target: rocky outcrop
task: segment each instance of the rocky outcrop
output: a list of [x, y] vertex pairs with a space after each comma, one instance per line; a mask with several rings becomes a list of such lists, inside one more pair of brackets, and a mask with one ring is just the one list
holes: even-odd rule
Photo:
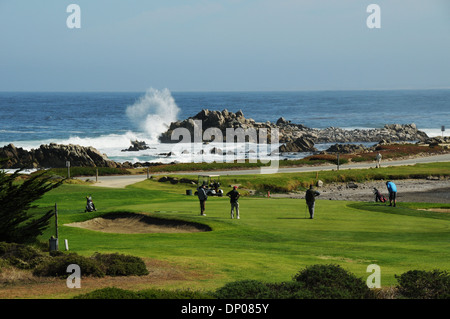
[[331, 146], [325, 151], [328, 153], [336, 153], [349, 154], [360, 153], [364, 152], [368, 150], [368, 148], [367, 148], [361, 144], [335, 144]]
[[307, 137], [303, 137], [305, 138], [297, 138], [295, 141], [284, 144], [279, 147], [279, 151], [280, 153], [291, 152], [315, 152], [318, 150], [314, 147], [314, 143], [312, 139]]
[[138, 151], [145, 150], [151, 148], [144, 142], [146, 141], [142, 141], [134, 140], [136, 141], [131, 141], [131, 143], [132, 145], [127, 149], [122, 150], [122, 152], [131, 151]]
[[[196, 133], [200, 132], [201, 136], [197, 136], [199, 141], [204, 142], [212, 141], [217, 138], [217, 134], [221, 134], [221, 138], [226, 142], [227, 134], [227, 128], [236, 129], [241, 129], [245, 130], [254, 128], [256, 132], [261, 128], [267, 128], [273, 126], [269, 123], [258, 123], [251, 119], [246, 119], [242, 111], [234, 113], [227, 110], [219, 111], [211, 111], [204, 109], [193, 117], [184, 120], [171, 123], [168, 130], [161, 135], [158, 139], [163, 143], [193, 142], [196, 141]], [[172, 133], [179, 128], [187, 129], [190, 134], [190, 140], [184, 140], [177, 136], [172, 140]], [[254, 142], [258, 141], [256, 136], [245, 136], [246, 141]], [[207, 130], [208, 136], [202, 135]]]
[[[295, 145], [299, 144], [299, 139], [303, 140], [307, 139], [316, 144], [321, 143], [334, 143], [377, 142], [384, 139], [392, 142], [407, 141], [423, 141], [429, 138], [427, 134], [417, 129], [416, 124], [387, 124], [383, 128], [375, 129], [355, 129], [351, 130], [333, 127], [322, 129], [312, 129], [300, 124], [295, 124], [281, 117], [275, 123], [267, 122], [257, 122], [252, 119], [246, 119], [242, 111], [234, 113], [227, 110], [219, 111], [212, 111], [205, 109], [196, 115], [184, 120], [171, 123], [169, 129], [160, 136], [161, 143], [195, 142], [194, 141], [206, 142], [214, 140], [219, 134], [226, 143], [227, 129], [241, 129], [256, 132], [253, 136], [246, 135], [246, 141], [257, 143], [260, 129], [265, 129], [268, 134], [266, 141], [271, 142], [270, 134], [273, 129], [277, 129], [279, 133], [279, 142], [285, 145], [286, 151], [295, 148]], [[175, 136], [172, 140], [172, 135], [178, 128], [185, 129], [189, 132], [189, 137]]]
[[315, 130], [315, 134], [317, 135], [316, 143], [324, 143], [335, 142], [339, 143], [358, 142], [377, 142], [381, 140], [386, 140], [392, 142], [407, 141], [423, 141], [428, 138], [427, 134], [417, 129], [416, 124], [407, 124], [403, 125], [397, 124], [389, 124], [380, 129], [358, 129], [348, 130], [340, 128], [331, 127], [321, 130]]
[[32, 149], [30, 152], [21, 148], [16, 148], [12, 143], [0, 149], [0, 158], [6, 160], [0, 163], [2, 168], [57, 168], [66, 167], [66, 162], [69, 161], [71, 166], [89, 167], [119, 167], [120, 164], [108, 159], [106, 155], [101, 153], [96, 149], [92, 147], [85, 147], [77, 145], [63, 145], [53, 143], [46, 145], [42, 145], [37, 149]]
[[426, 140], [422, 141], [422, 144], [427, 144], [430, 146], [441, 146], [448, 147], [450, 143], [450, 136], [446, 136], [442, 137], [436, 137], [425, 139]]

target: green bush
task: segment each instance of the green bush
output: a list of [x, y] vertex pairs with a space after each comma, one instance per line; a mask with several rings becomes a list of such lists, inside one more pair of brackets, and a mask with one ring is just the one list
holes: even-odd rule
[[132, 291], [116, 288], [103, 288], [101, 289], [95, 290], [89, 293], [79, 295], [74, 297], [74, 299], [142, 299], [140, 295], [137, 293]]
[[79, 266], [81, 270], [81, 275], [84, 276], [102, 277], [105, 276], [105, 272], [101, 268], [97, 262], [91, 258], [80, 256], [74, 253], [70, 253], [59, 256], [54, 257], [47, 261], [39, 265], [34, 269], [33, 274], [37, 276], [43, 276], [47, 277], [51, 276], [58, 277], [66, 277], [70, 274], [67, 271], [67, 267], [71, 264], [75, 264]]
[[397, 288], [398, 288], [401, 295], [407, 298], [420, 299], [450, 299], [450, 274], [445, 271], [435, 270], [431, 271], [415, 270], [411, 270], [399, 276], [395, 275], [398, 282]]
[[374, 298], [373, 292], [369, 289], [364, 281], [343, 269], [338, 265], [312, 265], [299, 272], [293, 277], [294, 281], [300, 282], [304, 284], [305, 289], [311, 292], [312, 299], [359, 299]]
[[244, 280], [240, 281], [231, 282], [226, 284], [222, 287], [216, 290], [215, 295], [218, 299], [253, 299], [264, 298], [264, 296], [270, 295], [270, 289], [265, 283], [255, 280]]
[[151, 289], [135, 292], [127, 290], [116, 288], [104, 288], [96, 290], [89, 293], [79, 295], [74, 297], [74, 299], [211, 299], [213, 298], [210, 294], [195, 291], [187, 290], [178, 290], [172, 291], [155, 289]]
[[143, 290], [139, 292], [139, 296], [144, 299], [213, 299], [213, 296], [207, 293], [197, 291], [187, 290], [176, 290], [172, 291], [155, 289], [149, 289], [147, 290]]
[[292, 281], [293, 282], [268, 283], [267, 285], [269, 289], [269, 293], [263, 296], [266, 299], [311, 299], [314, 297], [312, 292], [307, 289], [305, 289], [304, 284], [300, 282]]
[[123, 276], [136, 275], [140, 276], [149, 274], [149, 273], [143, 260], [138, 257], [113, 253], [115, 254], [102, 254], [96, 253], [92, 258], [99, 263], [106, 275], [111, 276]]
[[21, 244], [0, 242], [0, 259], [3, 259], [3, 264], [7, 264], [15, 267], [21, 269], [31, 269], [48, 258], [48, 256], [45, 256], [42, 252], [32, 246]]

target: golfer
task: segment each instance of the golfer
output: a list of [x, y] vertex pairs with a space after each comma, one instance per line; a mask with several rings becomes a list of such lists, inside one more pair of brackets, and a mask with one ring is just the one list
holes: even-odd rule
[[314, 217], [315, 201], [315, 197], [319, 196], [320, 194], [321, 193], [313, 189], [313, 185], [311, 185], [309, 189], [306, 192], [305, 198], [307, 206], [308, 206], [310, 217], [310, 219], [313, 219]]
[[235, 218], [234, 217], [234, 209], [236, 212], [236, 218], [239, 219], [240, 219], [239, 210], [239, 204], [238, 200], [241, 195], [237, 190], [237, 186], [234, 186], [233, 189], [226, 194], [229, 198], [230, 196], [231, 212], [231, 219]]
[[378, 154], [376, 156], [376, 168], [380, 168], [381, 166], [381, 162], [382, 156], [378, 151]]
[[390, 202], [389, 206], [392, 206], [392, 201], [394, 204], [393, 206], [396, 207], [396, 200], [397, 192], [397, 188], [395, 184], [396, 183], [390, 182], [392, 181], [387, 181], [386, 184], [389, 194], [389, 202]]
[[199, 199], [200, 204], [200, 208], [201, 212], [200, 215], [202, 216], [206, 216], [206, 214], [204, 214], [205, 210], [205, 203], [208, 197], [206, 193], [206, 184], [204, 184], [199, 187], [198, 187], [197, 191], [198, 191], [197, 195]]

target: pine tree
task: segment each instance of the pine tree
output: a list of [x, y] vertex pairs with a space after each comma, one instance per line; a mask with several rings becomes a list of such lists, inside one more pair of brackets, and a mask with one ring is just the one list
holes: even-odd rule
[[20, 174], [20, 169], [14, 173], [9, 175], [0, 170], [0, 241], [20, 243], [27, 243], [35, 241], [40, 234], [48, 227], [50, 218], [55, 214], [53, 210], [46, 212], [43, 216], [37, 217], [30, 213], [30, 209], [38, 207], [32, 204], [49, 191], [61, 185], [62, 181], [57, 183], [49, 183], [50, 177], [45, 172], [36, 174], [31, 176], [22, 182], [17, 182], [16, 180]]

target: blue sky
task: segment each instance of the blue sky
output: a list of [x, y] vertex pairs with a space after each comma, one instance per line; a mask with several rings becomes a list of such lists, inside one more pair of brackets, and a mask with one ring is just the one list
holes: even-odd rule
[[[75, 0], [69, 1], [56, 0], [34, 1], [0, 0], [0, 91], [143, 91], [151, 87], [176, 91], [235, 91], [292, 90], [390, 89], [441, 88], [450, 86], [450, 1], [446, 0], [246, 0], [176, 0], [154, 1]], [[66, 27], [67, 7], [72, 2], [81, 7], [81, 29], [70, 29]], [[373, 2], [381, 7], [381, 29], [368, 29], [366, 7]]]

